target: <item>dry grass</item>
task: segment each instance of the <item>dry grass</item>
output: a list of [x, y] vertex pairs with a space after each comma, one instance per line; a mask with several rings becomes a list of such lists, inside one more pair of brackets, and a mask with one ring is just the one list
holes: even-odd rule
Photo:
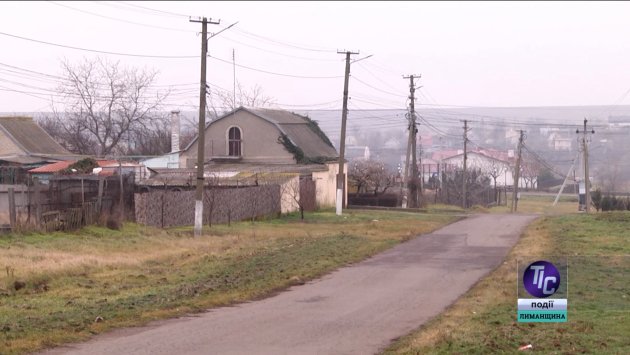
[[[517, 210], [520, 213], [533, 214], [560, 215], [578, 213], [578, 206], [577, 197], [563, 195], [555, 206], [552, 205], [556, 195], [550, 194], [534, 194], [522, 193], [521, 198], [518, 203]], [[490, 209], [490, 213], [509, 213], [511, 206], [511, 194], [508, 196], [507, 206], [498, 206]]]
[[[535, 351], [562, 354], [589, 353], [605, 353], [624, 354], [630, 352], [630, 342], [627, 337], [630, 327], [627, 316], [629, 311], [627, 299], [630, 293], [627, 282], [627, 274], [630, 270], [630, 259], [627, 238], [627, 224], [630, 220], [630, 213], [554, 216], [542, 217], [530, 225], [504, 263], [488, 276], [480, 281], [466, 294], [439, 316], [408, 336], [402, 338], [384, 352], [388, 354], [463, 354], [518, 353], [517, 348], [522, 345], [533, 344]], [[572, 295], [569, 299], [570, 305], [567, 323], [517, 323], [516, 318], [516, 261], [533, 256], [543, 256], [564, 255], [571, 258]]]
[[[0, 264], [9, 267], [0, 276], [0, 348], [5, 347], [0, 353], [21, 353], [83, 339], [93, 334], [117, 327], [139, 325], [152, 320], [175, 316], [217, 306], [264, 297], [292, 285], [294, 277], [304, 280], [312, 279], [346, 264], [358, 261], [419, 234], [426, 233], [455, 220], [454, 216], [380, 211], [364, 211], [352, 210], [339, 217], [332, 212], [308, 213], [304, 222], [296, 215], [260, 222], [245, 222], [213, 226], [200, 238], [193, 238], [191, 228], [178, 228], [165, 231], [128, 224], [120, 231], [91, 227], [72, 234], [61, 233], [0, 236]], [[11, 289], [15, 280], [25, 281], [26, 287], [19, 290]], [[102, 316], [106, 321], [94, 323], [95, 316]]]

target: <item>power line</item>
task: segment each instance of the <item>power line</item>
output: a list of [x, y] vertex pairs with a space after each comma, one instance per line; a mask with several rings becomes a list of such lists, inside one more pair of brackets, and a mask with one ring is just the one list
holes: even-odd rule
[[356, 77], [357, 76], [353, 76], [352, 78], [362, 84], [373, 89], [383, 93], [401, 98], [405, 98], [408, 96], [404, 95], [398, 94], [387, 91], [373, 86]]
[[[240, 64], [235, 64], [238, 68], [239, 67], [251, 70], [268, 74], [273, 75], [287, 77], [306, 79], [332, 79], [343, 78], [343, 76], [311, 76], [303, 75], [289, 74], [269, 71], [267, 70], [256, 68]], [[209, 58], [228, 64], [235, 65], [230, 61], [213, 56], [209, 56]]]
[[337, 60], [331, 59], [316, 58], [297, 56], [292, 55], [278, 52], [262, 48], [236, 40], [227, 36], [223, 36], [227, 40], [241, 45], [259, 50], [265, 52], [282, 56], [292, 58], [303, 60], [313, 61], [330, 62], [337, 62]]
[[280, 41], [272, 39], [271, 38], [252, 33], [242, 29], [236, 29], [235, 31], [242, 34], [242, 35], [256, 38], [264, 40], [275, 44], [298, 49], [303, 50], [315, 52], [336, 52], [336, 49], [323, 49], [309, 48], [305, 46], [294, 44], [287, 42]]
[[122, 4], [133, 7], [146, 10], [157, 13], [162, 14], [178, 17], [182, 17], [187, 18], [191, 17], [189, 15], [181, 14], [173, 12], [155, 9], [140, 5], [128, 3], [126, 2], [121, 2]]
[[0, 34], [8, 37], [12, 37], [18, 39], [47, 45], [83, 51], [105, 54], [124, 56], [135, 57], [153, 58], [168, 59], [184, 59], [197, 58], [198, 56], [171, 55], [154, 55], [136, 54], [98, 50], [72, 46], [55, 43], [25, 37], [7, 33], [5, 32], [0, 32]]
[[111, 20], [145, 27], [178, 32], [192, 33], [196, 33], [196, 31], [173, 28], [160, 26], [141, 23], [122, 19], [105, 15], [99, 14], [85, 10], [80, 9], [53, 1], [47, 1], [50, 3], [62, 7], [75, 11]]

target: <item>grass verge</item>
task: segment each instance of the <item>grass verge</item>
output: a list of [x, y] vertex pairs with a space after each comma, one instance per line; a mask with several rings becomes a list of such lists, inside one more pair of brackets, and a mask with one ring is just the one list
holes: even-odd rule
[[[624, 354], [630, 353], [630, 271], [630, 246], [629, 239], [630, 213], [602, 213], [590, 215], [547, 216], [539, 219], [529, 227], [502, 266], [481, 281], [440, 316], [431, 321], [414, 333], [400, 339], [384, 352], [388, 354], [465, 354], [518, 353], [518, 347], [532, 343], [533, 351], [561, 354], [591, 353]], [[541, 257], [565, 256], [569, 261], [568, 323], [518, 323], [516, 319], [516, 260], [530, 256]]]
[[231, 226], [219, 225], [206, 230], [203, 238], [192, 238], [190, 227], [166, 231], [129, 224], [118, 232], [92, 226], [76, 233], [62, 233], [0, 236], [0, 264], [7, 269], [0, 278], [0, 354], [13, 354], [29, 352], [66, 343], [84, 340], [90, 336], [113, 328], [146, 324], [150, 321], [201, 311], [205, 309], [268, 296], [278, 291], [320, 276], [340, 267], [366, 258], [416, 235], [429, 232], [455, 220], [454, 216], [353, 210], [339, 217], [332, 212], [309, 213], [305, 222], [294, 215], [268, 221], [235, 223]]

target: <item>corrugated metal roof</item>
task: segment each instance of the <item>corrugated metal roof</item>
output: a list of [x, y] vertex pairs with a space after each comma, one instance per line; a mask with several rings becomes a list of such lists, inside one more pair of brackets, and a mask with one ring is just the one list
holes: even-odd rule
[[[69, 161], [63, 161], [57, 162], [50, 164], [45, 165], [38, 168], [32, 169], [27, 172], [31, 173], [54, 173], [58, 172], [67, 168], [71, 165], [77, 161], [71, 160]], [[119, 162], [111, 160], [97, 160], [98, 167], [112, 167], [115, 163], [117, 167]], [[125, 163], [123, 163], [123, 167], [126, 167]], [[110, 173], [106, 173], [110, 175]]]
[[70, 154], [67, 150], [60, 145], [38, 125], [35, 123], [31, 117], [0, 117], [0, 126], [14, 141], [17, 144], [24, 149], [26, 154], [44, 154], [59, 155]]
[[61, 162], [57, 162], [45, 165], [28, 171], [30, 173], [54, 173], [62, 170], [68, 168], [68, 165], [69, 166], [75, 162], [76, 161], [59, 161]]

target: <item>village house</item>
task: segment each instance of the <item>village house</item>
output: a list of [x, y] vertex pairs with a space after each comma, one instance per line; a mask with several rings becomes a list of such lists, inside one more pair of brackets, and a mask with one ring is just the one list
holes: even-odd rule
[[63, 160], [74, 157], [74, 155], [61, 146], [30, 117], [0, 117], [0, 184], [23, 184], [26, 176], [26, 171], [46, 164]]
[[30, 117], [0, 117], [0, 224], [9, 222], [9, 201], [8, 192], [10, 188], [15, 194], [15, 204], [21, 206], [25, 205], [29, 199], [28, 180], [27, 171], [48, 164], [76, 157], [60, 145]]
[[[302, 180], [306, 179], [315, 182], [316, 206], [321, 207], [334, 207], [336, 197], [336, 177], [338, 170], [338, 154], [329, 139], [316, 123], [307, 117], [283, 110], [240, 107], [208, 123], [205, 132], [205, 170], [209, 172], [222, 171], [224, 176], [243, 174], [248, 175], [271, 170], [276, 173], [298, 174]], [[198, 138], [195, 138], [179, 155], [179, 168], [195, 168], [197, 162]], [[344, 166], [344, 172], [348, 171]]]
[[[506, 152], [487, 149], [472, 150], [467, 152], [467, 167], [470, 169], [479, 169], [486, 174], [496, 177], [496, 182], [497, 186], [511, 186], [515, 183], [512, 172], [515, 160], [513, 149]], [[447, 170], [456, 168], [461, 169], [463, 166], [463, 150], [449, 150], [445, 151], [437, 151], [433, 153], [429, 161], [432, 165], [425, 167], [425, 171], [429, 170], [433, 172], [445, 169]], [[518, 186], [525, 187], [525, 181], [521, 178]]]

